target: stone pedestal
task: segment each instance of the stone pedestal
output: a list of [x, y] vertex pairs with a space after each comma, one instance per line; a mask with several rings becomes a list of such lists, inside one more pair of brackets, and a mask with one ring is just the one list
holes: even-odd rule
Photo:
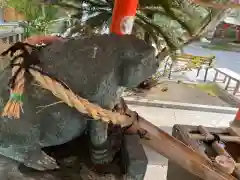
[[102, 173], [97, 172], [94, 170], [95, 166], [91, 164], [90, 157], [88, 150], [88, 136], [79, 138], [63, 145], [46, 148], [45, 151], [50, 155], [56, 159], [59, 164], [60, 168], [59, 170], [43, 172], [37, 172], [23, 166], [19, 163], [5, 157], [0, 156], [0, 180], [7, 180], [11, 179], [24, 180], [69, 180], [67, 179], [76, 180], [86, 180], [91, 179], [106, 180], [104, 179], [113, 180], [143, 180], [144, 178], [148, 162], [143, 147], [140, 143], [140, 138], [136, 135], [121, 135], [117, 137], [122, 137], [122, 141], [120, 151], [118, 151], [112, 163], [103, 167], [102, 169]]
[[121, 151], [121, 158], [122, 156], [121, 162], [125, 175], [124, 175], [126, 180], [143, 180], [146, 172], [148, 161], [148, 160], [142, 145], [140, 142], [140, 139], [138, 135], [125, 135], [124, 138], [123, 143], [123, 147]]

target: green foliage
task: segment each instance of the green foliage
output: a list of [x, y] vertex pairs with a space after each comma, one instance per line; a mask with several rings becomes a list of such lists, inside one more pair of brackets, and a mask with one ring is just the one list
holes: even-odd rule
[[[160, 39], [164, 39], [170, 50], [174, 50], [178, 49], [182, 42], [181, 37], [182, 39], [183, 34], [175, 33], [175, 29], [166, 27], [166, 23], [159, 23], [159, 21], [156, 21], [155, 18], [150, 17], [156, 17], [156, 15], [165, 18], [165, 22], [173, 22], [177, 25], [178, 29], [184, 29], [180, 32], [186, 32], [190, 35], [194, 33], [194, 29], [188, 21], [192, 18], [186, 13], [179, 8], [175, 8], [171, 1], [167, 0], [161, 1], [157, 1], [159, 0], [149, 2], [145, 0], [146, 1], [140, 1], [140, 5], [138, 9], [136, 18], [135, 23], [135, 29], [145, 32], [156, 45], [160, 45], [159, 44]], [[96, 28], [100, 28], [109, 24], [112, 15], [113, 3], [115, 1], [107, 0], [77, 0], [69, 0], [67, 1], [61, 1], [58, 5], [66, 9], [76, 12], [74, 16], [76, 18], [82, 18], [83, 12], [88, 13], [89, 16], [85, 23], [89, 26]], [[87, 6], [82, 6], [83, 3], [87, 4]]]
[[27, 32], [28, 32], [27, 36], [30, 36], [34, 34], [34, 35], [39, 34], [47, 33], [46, 30], [47, 32], [47, 28], [49, 24], [49, 21], [42, 17], [40, 17], [34, 20], [29, 22], [26, 28]]
[[[19, 12], [23, 13], [27, 21], [35, 20], [36, 19], [43, 15], [42, 12], [42, 6], [39, 0], [8, 0], [7, 2], [8, 6], [14, 8]], [[44, 7], [45, 9], [46, 19], [49, 20], [50, 20], [54, 19], [55, 15], [57, 12], [57, 7], [53, 6], [49, 6], [45, 5]]]
[[36, 19], [40, 14], [41, 16], [41, 8], [39, 4], [40, 3], [36, 1], [38, 0], [8, 0], [8, 6], [9, 6], [16, 9], [19, 12], [23, 13], [23, 14], [27, 20], [31, 20]]
[[25, 27], [25, 36], [29, 36], [33, 34], [39, 34], [46, 33], [47, 27], [52, 20], [55, 19], [58, 9], [56, 6], [43, 5], [38, 1], [40, 0], [8, 0], [7, 2], [8, 6], [13, 8], [24, 15], [25, 18], [28, 23]]
[[[201, 33], [205, 26], [205, 25], [209, 23], [209, 16], [211, 19], [211, 10], [206, 8], [200, 7], [198, 5], [194, 4], [187, 0], [140, 0], [134, 25], [133, 32], [137, 34], [137, 36], [143, 35], [142, 39], [146, 40], [148, 43], [153, 41], [157, 48], [161, 49], [163, 43], [168, 46], [169, 51], [174, 51], [184, 45], [188, 40], [192, 40], [196, 39], [199, 33]], [[95, 29], [100, 29], [105, 26], [108, 25], [111, 20], [112, 12], [114, 4], [114, 0], [59, 0], [58, 5], [65, 9], [66, 9], [75, 13], [74, 17], [80, 19], [84, 13], [88, 14], [85, 24]], [[83, 6], [83, 2], [86, 6]], [[219, 13], [219, 10], [215, 11]], [[196, 38], [192, 38], [190, 37], [196, 37]]]

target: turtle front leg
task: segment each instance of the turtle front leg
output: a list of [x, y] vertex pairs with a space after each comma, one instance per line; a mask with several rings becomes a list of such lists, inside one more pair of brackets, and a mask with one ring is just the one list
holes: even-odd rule
[[111, 162], [113, 158], [110, 151], [109, 150], [108, 131], [108, 124], [103, 122], [94, 120], [90, 120], [89, 125], [89, 132], [91, 145], [90, 149], [91, 159], [94, 164], [105, 164]]
[[55, 159], [51, 157], [41, 150], [36, 150], [31, 152], [30, 153], [29, 151], [28, 156], [26, 160], [25, 158], [24, 165], [28, 167], [36, 170], [41, 171], [51, 170], [58, 169], [59, 167]]

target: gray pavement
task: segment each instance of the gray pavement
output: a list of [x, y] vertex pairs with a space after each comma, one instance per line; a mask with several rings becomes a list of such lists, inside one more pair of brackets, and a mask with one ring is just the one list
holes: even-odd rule
[[[133, 105], [129, 105], [129, 108], [138, 112], [142, 116], [148, 120], [155, 125], [159, 127], [167, 132], [171, 134], [173, 124], [201, 125], [211, 127], [227, 127], [234, 118], [235, 114], [228, 114], [216, 113], [196, 111], [184, 110], [164, 108], [153, 107], [149, 107]], [[147, 147], [144, 147], [146, 153], [149, 161], [147, 171], [145, 176], [145, 180], [166, 180], [167, 170], [167, 163], [168, 163], [167, 159]]]

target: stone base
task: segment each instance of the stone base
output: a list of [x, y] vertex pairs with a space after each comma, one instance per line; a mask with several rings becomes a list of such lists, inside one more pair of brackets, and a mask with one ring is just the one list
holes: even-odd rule
[[[2, 156], [0, 156], [0, 180], [43, 180], [87, 180], [91, 179], [96, 180], [106, 180], [104, 179], [113, 180], [143, 180], [146, 171], [147, 165], [147, 159], [143, 148], [139, 141], [139, 137], [135, 135], [125, 135], [122, 139], [122, 143], [118, 144], [120, 147], [115, 156], [114, 161], [110, 164], [102, 166], [95, 166], [91, 164], [87, 143], [88, 137], [82, 137], [65, 144], [44, 149], [44, 151], [56, 159], [59, 164], [60, 168], [59, 170], [44, 172], [38, 172], [28, 168], [12, 160]], [[119, 139], [117, 140], [113, 138], [113, 142], [119, 143]]]
[[142, 145], [140, 142], [140, 139], [138, 135], [126, 135], [124, 136], [123, 147], [121, 151], [122, 155], [121, 162], [124, 172], [125, 175], [124, 176], [126, 180], [143, 180], [147, 169], [148, 160]]

